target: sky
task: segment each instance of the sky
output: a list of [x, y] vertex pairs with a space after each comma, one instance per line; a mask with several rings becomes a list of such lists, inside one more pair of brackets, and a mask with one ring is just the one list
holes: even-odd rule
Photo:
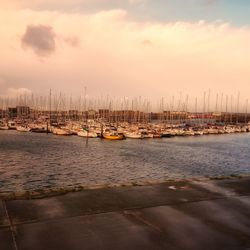
[[0, 96], [5, 97], [33, 93], [46, 96], [50, 88], [54, 92], [61, 92], [75, 96], [87, 90], [89, 96], [129, 97], [140, 96], [154, 100], [158, 100], [163, 97], [170, 99], [174, 96], [187, 95], [193, 100], [197, 97], [202, 101], [205, 92], [210, 92], [213, 97], [217, 95], [233, 95], [235, 101], [239, 92], [242, 106], [250, 96], [250, 0], [245, 0], [65, 0], [0, 0], [0, 49], [1, 53], [0, 68]]

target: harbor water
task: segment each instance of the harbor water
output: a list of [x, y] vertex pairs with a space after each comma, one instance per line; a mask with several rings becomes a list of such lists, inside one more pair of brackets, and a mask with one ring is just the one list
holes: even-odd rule
[[138, 140], [129, 139], [121, 141], [108, 141], [97, 138], [88, 140], [88, 144], [86, 147], [86, 139], [76, 136], [66, 137], [49, 134], [23, 133], [16, 131], [0, 131], [0, 192], [6, 192], [41, 189], [46, 188], [65, 188], [79, 185], [86, 186], [106, 184], [119, 184], [152, 181], [162, 181], [170, 179], [210, 177], [244, 175], [250, 175], [250, 133], [183, 137], [178, 137], [146, 140], [148, 139]]

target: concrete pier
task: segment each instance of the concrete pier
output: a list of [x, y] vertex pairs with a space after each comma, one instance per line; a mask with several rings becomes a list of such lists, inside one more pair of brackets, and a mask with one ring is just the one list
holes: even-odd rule
[[17, 200], [1, 200], [0, 207], [0, 250], [7, 250], [11, 249], [36, 250], [65, 249], [69, 250], [96, 249], [144, 249], [250, 249], [250, 177], [219, 180], [200, 180], [169, 182], [145, 186], [123, 187], [89, 190], [41, 199]]

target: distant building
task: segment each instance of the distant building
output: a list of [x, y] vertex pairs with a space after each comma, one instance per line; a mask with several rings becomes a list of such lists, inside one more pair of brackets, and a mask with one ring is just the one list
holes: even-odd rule
[[87, 113], [87, 119], [95, 119], [97, 115], [97, 112], [95, 110], [91, 109], [92, 110], [88, 110]]
[[30, 113], [30, 108], [27, 106], [18, 106], [16, 107], [17, 117], [20, 118], [29, 118], [31, 111]]
[[110, 115], [110, 110], [108, 109], [99, 109], [98, 112], [99, 118], [108, 119]]
[[9, 119], [13, 119], [17, 118], [17, 108], [10, 107], [9, 106], [8, 111], [7, 113], [9, 114], [7, 114]]
[[188, 112], [184, 111], [163, 111], [163, 113], [161, 117], [160, 118], [160, 119], [165, 120], [184, 120], [188, 118], [189, 114]]
[[6, 116], [7, 113], [6, 110], [2, 109], [0, 109], [0, 119], [2, 119], [6, 118], [7, 114]]
[[74, 121], [78, 120], [79, 112], [78, 110], [69, 110], [68, 113], [69, 119]]

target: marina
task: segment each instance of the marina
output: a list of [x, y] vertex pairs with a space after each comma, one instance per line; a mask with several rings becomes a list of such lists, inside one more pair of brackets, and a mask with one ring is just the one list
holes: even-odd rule
[[[250, 115], [247, 113], [233, 113], [235, 114], [223, 113], [218, 114], [212, 113], [196, 113], [183, 111], [179, 112], [165, 111], [161, 113], [147, 113], [139, 111], [128, 111], [124, 110], [116, 111], [105, 110], [104, 113], [102, 109], [82, 112], [76, 111], [76, 113], [80, 113], [76, 117], [72, 117], [70, 111], [61, 111], [59, 112], [45, 111], [37, 113], [36, 109], [31, 110], [28, 106], [18, 107], [14, 108], [8, 108], [0, 118], [0, 130], [16, 130], [20, 132], [49, 133], [61, 136], [69, 136], [76, 135], [87, 138], [94, 138], [98, 137], [104, 139], [117, 140], [128, 139], [150, 139], [166, 137], [181, 136], [194, 136], [239, 133], [245, 133], [250, 131]], [[19, 109], [25, 110], [25, 112], [17, 113]]]
[[233, 176], [244, 176], [250, 174], [249, 156], [250, 136], [250, 116], [248, 112], [248, 101], [242, 109], [246, 112], [239, 112], [240, 101], [239, 94], [233, 109], [232, 102], [230, 111], [228, 107], [228, 99], [223, 106], [222, 97], [220, 110], [218, 106], [219, 100], [216, 100], [215, 112], [210, 105], [210, 95], [204, 96], [204, 108], [198, 109], [196, 100], [194, 109], [190, 109], [188, 98], [183, 101], [180, 95], [177, 105], [174, 100], [167, 104], [162, 100], [157, 110], [153, 111], [150, 102], [141, 98], [136, 98], [131, 101], [127, 99], [116, 102], [110, 98], [106, 100], [99, 100], [83, 97], [79, 99], [78, 105], [66, 104], [68, 99], [62, 96], [52, 96], [51, 91], [49, 97], [40, 99], [35, 102], [33, 96], [20, 96], [15, 100], [2, 99], [2, 108], [0, 114], [0, 158], [2, 159], [0, 169], [0, 194], [9, 194], [17, 192], [55, 192], [59, 190], [70, 191], [94, 186], [133, 185], [166, 181], [170, 179], [209, 178], [221, 178]]
[[67, 99], [64, 95], [52, 96], [51, 89], [49, 97], [37, 99], [32, 96], [20, 96], [15, 100], [2, 99], [2, 108], [0, 112], [0, 156], [1, 160], [0, 173], [0, 196], [7, 197], [17, 195], [23, 197], [32, 194], [54, 194], [95, 187], [105, 187], [139, 185], [146, 185], [150, 183], [160, 183], [168, 180], [214, 178], [225, 178], [250, 175], [249, 155], [250, 139], [250, 115], [248, 111], [248, 100], [244, 105], [240, 105], [239, 93], [236, 100], [232, 96], [230, 106], [228, 98], [224, 99], [222, 94], [220, 101], [217, 93], [215, 109], [211, 108], [210, 101], [211, 95], [204, 93], [203, 106], [199, 108], [197, 98], [193, 109], [188, 100], [180, 96], [177, 102], [172, 98], [168, 104], [166, 100], [160, 100], [158, 109], [153, 109], [149, 100], [139, 97], [131, 100], [123, 99], [118, 102], [110, 98], [105, 99], [86, 98], [86, 92], [79, 100]]
[[[223, 93], [220, 95], [213, 96], [210, 90], [204, 93], [203, 98], [191, 100], [188, 95], [183, 96], [181, 92], [177, 100], [174, 95], [171, 99], [162, 98], [156, 103], [151, 103], [148, 98], [136, 97], [131, 99], [123, 97], [119, 99], [110, 97], [104, 98], [91, 97], [86, 95], [86, 90], [77, 98], [73, 98], [66, 95], [54, 93], [50, 90], [48, 96], [21, 95], [14, 98], [0, 98], [0, 130], [15, 130], [22, 132], [50, 133], [60, 136], [69, 136], [76, 135], [87, 138], [94, 138], [98, 137], [102, 139], [112, 140], [135, 139], [157, 139], [165, 137], [182, 136], [192, 136], [213, 135], [237, 133], [245, 133], [250, 131], [250, 116], [248, 108], [249, 104], [248, 99], [245, 101], [240, 99], [240, 92], [236, 97], [231, 94], [231, 98]], [[215, 106], [210, 105], [212, 101], [215, 102]]]
[[250, 250], [250, 70], [250, 1], [206, 0], [176, 0], [172, 1], [132, 0], [1, 0], [0, 7], [0, 123], [0, 250], [212, 250]]
[[179, 136], [190, 136], [213, 135], [237, 133], [245, 133], [250, 132], [250, 123], [246, 124], [226, 124], [222, 123], [206, 124], [207, 123], [193, 125], [182, 123], [184, 124], [167, 124], [161, 123], [157, 124], [153, 123], [141, 124], [135, 124], [123, 123], [117, 124], [103, 123], [93, 120], [88, 120], [89, 123], [73, 122], [68, 122], [52, 125], [48, 123], [29, 123], [21, 124], [17, 121], [6, 122], [2, 121], [0, 124], [0, 130], [16, 130], [19, 132], [50, 133], [61, 136], [68, 136], [75, 135], [87, 138], [94, 138], [98, 137], [102, 139], [118, 140], [127, 139], [149, 139]]

